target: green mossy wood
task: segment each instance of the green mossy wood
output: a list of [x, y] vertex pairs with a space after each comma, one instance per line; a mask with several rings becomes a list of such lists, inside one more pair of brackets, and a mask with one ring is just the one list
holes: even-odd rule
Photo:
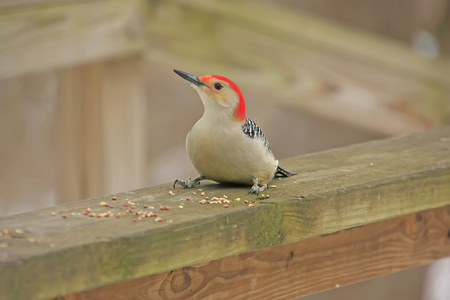
[[[0, 299], [42, 299], [71, 293], [126, 280], [278, 245], [297, 242], [314, 236], [325, 235], [346, 229], [429, 209], [450, 205], [450, 126], [435, 130], [391, 139], [381, 140], [283, 160], [282, 166], [299, 174], [294, 177], [271, 181], [278, 187], [267, 190], [268, 198], [261, 201], [247, 194], [248, 187], [225, 186], [209, 182], [199, 186], [209, 198], [227, 196], [231, 201], [226, 209], [223, 204], [199, 204], [200, 200], [205, 198], [198, 189], [176, 189], [171, 196], [172, 183], [142, 189], [68, 204], [0, 219], [0, 243]], [[155, 212], [162, 222], [154, 217], [140, 217], [125, 210]], [[121, 217], [92, 217], [82, 214], [89, 208], [89, 214], [121, 213]], [[169, 206], [171, 210], [160, 210], [160, 206]], [[248, 199], [255, 207], [243, 203]]]

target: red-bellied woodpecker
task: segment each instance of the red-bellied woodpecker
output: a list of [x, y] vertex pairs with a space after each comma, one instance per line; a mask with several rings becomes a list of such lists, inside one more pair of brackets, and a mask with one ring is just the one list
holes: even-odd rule
[[194, 166], [200, 174], [198, 178], [185, 180], [175, 180], [174, 189], [178, 182], [185, 188], [190, 188], [198, 185], [202, 179], [210, 179], [222, 183], [233, 183], [251, 185], [252, 189], [248, 192], [258, 194], [268, 188], [268, 182], [275, 177], [288, 177], [294, 175], [280, 167], [272, 152], [270, 145], [259, 126], [246, 115], [244, 98], [238, 86], [233, 82], [225, 77], [214, 75], [197, 76], [178, 70], [173, 71], [187, 81], [198, 93], [204, 105], [204, 114], [195, 124], [187, 136], [186, 141], [187, 152]]

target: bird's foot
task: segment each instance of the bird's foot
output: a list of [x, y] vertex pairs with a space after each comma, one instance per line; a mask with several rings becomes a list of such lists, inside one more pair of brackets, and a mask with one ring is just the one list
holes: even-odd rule
[[192, 180], [190, 176], [187, 180], [183, 180], [177, 179], [174, 181], [173, 188], [175, 188], [177, 183], [184, 187], [185, 188], [192, 188], [198, 185], [199, 185], [201, 180], [205, 179], [205, 177], [201, 176], [198, 177], [193, 179]]
[[259, 180], [255, 178], [253, 178], [253, 185], [248, 194], [252, 194], [252, 193], [257, 195], [268, 188], [268, 184], [262, 185], [264, 186], [259, 186]]

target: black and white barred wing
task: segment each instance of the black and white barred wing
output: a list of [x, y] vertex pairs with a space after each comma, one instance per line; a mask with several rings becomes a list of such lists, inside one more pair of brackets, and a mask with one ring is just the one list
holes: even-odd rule
[[[251, 138], [258, 138], [263, 140], [267, 149], [271, 154], [272, 152], [271, 147], [262, 130], [255, 122], [248, 117], [247, 117], [245, 122], [242, 127], [243, 132], [248, 136]], [[275, 173], [275, 177], [288, 177], [292, 176], [297, 174], [296, 173], [292, 173], [286, 170], [279, 166], [278, 165]]]
[[247, 117], [245, 122], [242, 127], [243, 132], [248, 136], [251, 138], [255, 138], [262, 139], [264, 142], [266, 147], [271, 154], [272, 152], [271, 147], [264, 134], [261, 128], [252, 120], [248, 117]]

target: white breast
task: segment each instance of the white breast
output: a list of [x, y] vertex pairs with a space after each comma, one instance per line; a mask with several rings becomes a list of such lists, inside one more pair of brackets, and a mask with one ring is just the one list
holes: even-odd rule
[[188, 135], [186, 140], [187, 152], [194, 166], [201, 175], [218, 182], [238, 183], [252, 185], [252, 178], [257, 178], [261, 184], [266, 184], [272, 179], [278, 165], [278, 161], [274, 157], [267, 149], [263, 140], [257, 138], [253, 139], [244, 134], [242, 130], [241, 125], [237, 122], [230, 124], [220, 124], [220, 121], [213, 126], [202, 117], [194, 126]]

